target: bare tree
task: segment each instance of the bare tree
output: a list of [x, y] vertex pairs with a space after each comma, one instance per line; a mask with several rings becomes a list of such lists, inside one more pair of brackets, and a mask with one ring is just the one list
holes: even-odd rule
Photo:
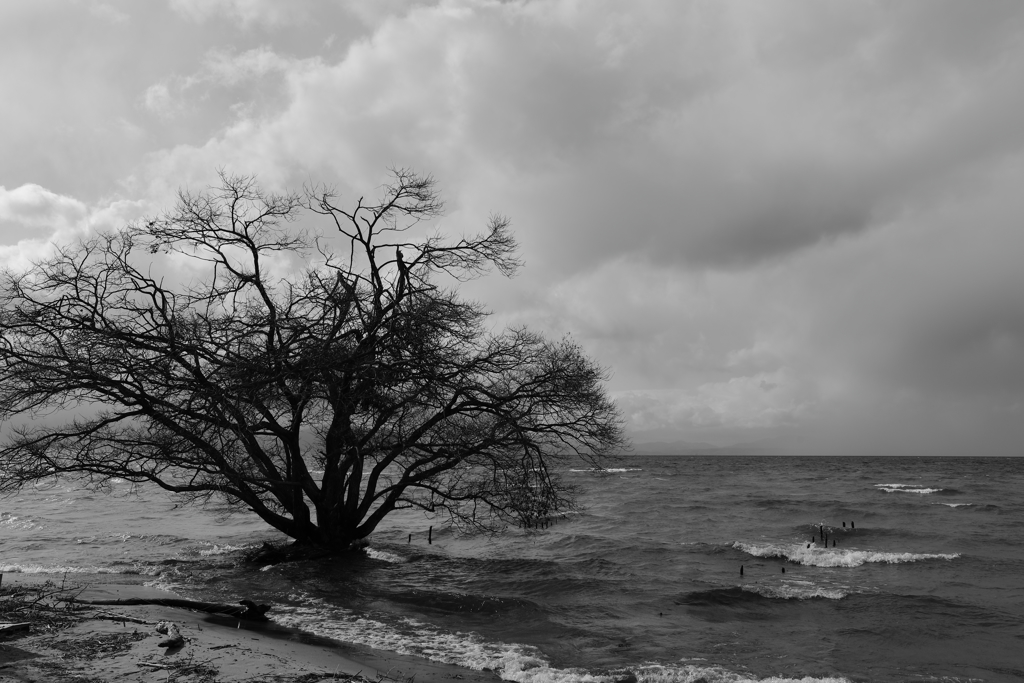
[[[412, 226], [439, 216], [444, 208], [431, 178], [398, 169], [378, 200], [343, 209], [325, 187], [299, 194], [267, 194], [249, 177], [222, 176], [222, 187], [198, 194], [182, 191], [175, 209], [165, 216], [57, 249], [52, 256], [21, 272], [4, 272], [0, 278], [0, 416], [7, 420], [8, 440], [0, 452], [0, 491], [14, 491], [29, 482], [58, 474], [78, 474], [97, 486], [115, 478], [151, 483], [195, 501], [221, 495], [303, 544], [341, 549], [366, 536], [392, 511], [412, 507], [446, 514], [457, 524], [493, 530], [512, 524], [534, 527], [575, 508], [575, 491], [559, 480], [555, 465], [580, 457], [594, 461], [624, 445], [619, 415], [603, 390], [604, 372], [570, 340], [551, 342], [521, 327], [491, 334], [482, 326], [487, 312], [438, 281], [456, 283], [480, 275], [492, 266], [509, 276], [519, 267], [507, 218], [493, 215], [483, 234], [450, 240], [439, 234], [414, 240]], [[330, 221], [329, 239], [309, 234], [293, 221], [303, 215]], [[153, 275], [160, 263], [177, 267], [176, 278]], [[49, 420], [24, 421], [50, 412]]]

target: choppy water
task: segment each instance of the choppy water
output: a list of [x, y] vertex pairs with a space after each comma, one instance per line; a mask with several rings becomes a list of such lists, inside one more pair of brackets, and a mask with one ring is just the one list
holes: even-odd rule
[[622, 459], [612, 472], [570, 471], [566, 475], [586, 487], [587, 512], [547, 530], [488, 539], [456, 536], [434, 528], [432, 546], [426, 543], [428, 520], [417, 516], [395, 517], [376, 533], [366, 557], [259, 568], [235, 566], [238, 549], [276, 536], [249, 518], [176, 508], [158, 491], [124, 497], [128, 484], [115, 485], [113, 494], [88, 493], [54, 481], [0, 502], [0, 572], [77, 572], [81, 581], [112, 579], [156, 582], [186, 596], [234, 600], [245, 596], [273, 604], [275, 620], [325, 636], [498, 672], [506, 679], [531, 683], [581, 683], [629, 668], [644, 683], [786, 679], [873, 681], [1024, 681], [1024, 459], [699, 457], [634, 457]]

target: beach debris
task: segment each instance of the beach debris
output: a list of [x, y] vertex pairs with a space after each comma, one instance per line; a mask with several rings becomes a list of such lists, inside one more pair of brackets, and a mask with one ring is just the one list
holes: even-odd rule
[[153, 625], [155, 622], [145, 620], [145, 619], [138, 618], [112, 612], [98, 611], [91, 614], [90, 617], [96, 619], [100, 619], [112, 621], [119, 621], [123, 623], [131, 623], [145, 625]]
[[231, 616], [239, 619], [251, 621], [268, 621], [266, 613], [271, 608], [267, 605], [258, 605], [252, 601], [247, 599], [239, 601], [239, 606], [180, 599], [162, 598], [130, 598], [103, 600], [86, 600], [71, 598], [69, 602], [86, 605], [151, 605], [182, 608], [205, 612], [217, 615]]
[[158, 647], [163, 647], [172, 648], [184, 645], [184, 639], [175, 623], [163, 621], [158, 623], [155, 630], [159, 633], [167, 635], [166, 639], [158, 643]]
[[26, 631], [30, 629], [31, 623], [29, 622], [12, 623], [8, 622], [0, 622], [0, 636], [4, 636], [13, 633], [22, 631]]

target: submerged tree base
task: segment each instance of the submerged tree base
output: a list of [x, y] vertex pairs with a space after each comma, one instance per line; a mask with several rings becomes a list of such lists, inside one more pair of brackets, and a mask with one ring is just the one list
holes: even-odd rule
[[282, 543], [276, 544], [264, 541], [260, 547], [251, 549], [242, 557], [245, 564], [262, 566], [279, 564], [289, 562], [315, 560], [348, 555], [359, 552], [364, 552], [370, 543], [364, 539], [360, 539], [342, 547], [317, 545], [296, 541], [289, 543]]

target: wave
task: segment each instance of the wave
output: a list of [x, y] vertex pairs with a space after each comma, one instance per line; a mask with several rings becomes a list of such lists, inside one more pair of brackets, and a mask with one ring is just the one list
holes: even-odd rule
[[[407, 655], [419, 656], [432, 661], [460, 666], [479, 671], [492, 671], [502, 679], [519, 683], [612, 683], [623, 679], [627, 673], [626, 669], [598, 672], [577, 668], [554, 668], [537, 648], [524, 644], [487, 641], [474, 633], [455, 632], [450, 633], [408, 617], [393, 624], [362, 616], [303, 594], [292, 594], [291, 599], [301, 602], [301, 606], [276, 606], [274, 621], [279, 624], [309, 632], [319, 636]], [[687, 664], [668, 666], [646, 664], [627, 669], [636, 676], [638, 683], [689, 683], [702, 678], [708, 683], [850, 683], [846, 678], [754, 678], [718, 667]]]
[[739, 674], [717, 666], [707, 666], [687, 664], [672, 666], [646, 665], [633, 670], [640, 683], [691, 683], [702, 680], [708, 683], [850, 683], [849, 679], [842, 677], [809, 677], [795, 678], [777, 677], [755, 678], [745, 674]]
[[743, 586], [743, 591], [753, 592], [765, 598], [789, 600], [825, 599], [838, 600], [845, 598], [848, 593], [840, 589], [815, 586], [801, 586], [789, 584], [775, 586]]
[[260, 547], [259, 544], [251, 544], [234, 545], [228, 544], [220, 545], [214, 543], [208, 548], [198, 550], [197, 554], [202, 557], [206, 557], [224, 555], [252, 549]]
[[369, 558], [395, 564], [402, 564], [407, 562], [407, 559], [397, 554], [382, 550], [379, 550], [371, 547], [367, 547], [363, 550]]
[[591, 473], [618, 473], [642, 471], [642, 468], [630, 467], [624, 467], [622, 468], [594, 468], [574, 469], [570, 469], [569, 472], [574, 472], [578, 473], [582, 472]]
[[933, 488], [921, 485], [892, 483], [894, 484], [875, 484], [874, 487], [888, 493], [902, 493], [929, 494], [945, 491], [941, 488]]
[[960, 557], [959, 553], [928, 554], [883, 552], [812, 547], [808, 548], [804, 543], [789, 545], [755, 545], [736, 541], [731, 546], [756, 557], [779, 558], [806, 566], [829, 567], [854, 567], [869, 563], [883, 563], [894, 564], [936, 559], [952, 560]]
[[747, 585], [690, 592], [676, 600], [676, 604], [696, 606], [726, 606], [761, 602], [767, 600], [793, 600], [826, 599], [837, 600], [845, 598], [848, 593], [839, 589], [827, 588], [818, 586], [786, 584], [775, 586]]
[[155, 576], [160, 574], [167, 568], [157, 565], [135, 564], [115, 567], [107, 566], [90, 566], [38, 565], [0, 564], [0, 573], [43, 574], [109, 574], [132, 575], [150, 575]]
[[952, 508], [967, 507], [973, 506], [973, 503], [932, 503], [935, 505], [940, 505], [947, 506]]
[[4, 512], [0, 514], [0, 525], [15, 529], [28, 530], [38, 528], [42, 528], [36, 522], [30, 519], [23, 519], [22, 517]]

